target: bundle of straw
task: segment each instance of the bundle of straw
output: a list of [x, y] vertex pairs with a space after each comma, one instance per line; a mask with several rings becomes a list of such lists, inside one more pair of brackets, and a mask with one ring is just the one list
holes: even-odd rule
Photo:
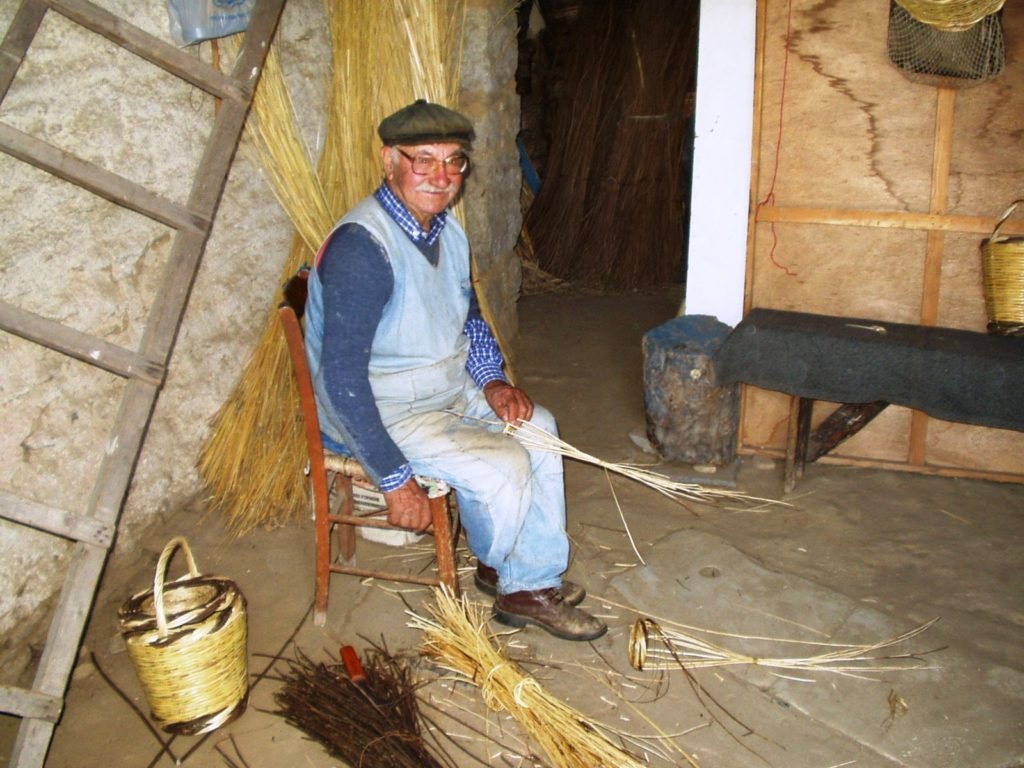
[[655, 619], [643, 618], [634, 622], [629, 643], [629, 659], [632, 666], [638, 670], [687, 669], [747, 664], [778, 670], [795, 671], [824, 671], [850, 676], [866, 673], [927, 668], [928, 664], [922, 658], [920, 653], [877, 655], [879, 651], [904, 643], [929, 629], [938, 619], [932, 620], [894, 637], [877, 642], [859, 645], [826, 643], [758, 637], [745, 637], [746, 640], [769, 640], [775, 643], [797, 643], [806, 647], [829, 648], [826, 651], [806, 657], [774, 657], [754, 656], [725, 648], [682, 629], [664, 629]]
[[429, 609], [432, 619], [413, 614], [409, 625], [425, 632], [421, 651], [440, 665], [479, 687], [487, 705], [493, 711], [508, 711], [543, 748], [551, 764], [557, 768], [638, 768], [641, 764], [636, 758], [607, 739], [597, 724], [549, 694], [534, 678], [523, 671], [496, 647], [493, 634], [487, 629], [487, 619], [480, 606], [470, 603], [464, 596], [459, 600], [446, 590], [438, 588], [435, 592], [435, 602]]
[[285, 79], [275, 53], [269, 60], [256, 91], [247, 133], [270, 183], [297, 233], [276, 289], [261, 336], [233, 392], [213, 419], [212, 429], [197, 461], [211, 508], [225, 515], [233, 532], [238, 536], [260, 526], [279, 525], [308, 511], [308, 487], [301, 481], [305, 454], [298, 398], [276, 310], [281, 298], [280, 286], [305, 262], [309, 262], [338, 217], [374, 188], [380, 179], [379, 161], [374, 153], [376, 124], [385, 116], [418, 97], [449, 104], [456, 103], [465, 0], [397, 0], [388, 4], [370, 0], [325, 3], [329, 17], [332, 68], [327, 99], [327, 122], [323, 151], [314, 172], [310, 153], [298, 127]]

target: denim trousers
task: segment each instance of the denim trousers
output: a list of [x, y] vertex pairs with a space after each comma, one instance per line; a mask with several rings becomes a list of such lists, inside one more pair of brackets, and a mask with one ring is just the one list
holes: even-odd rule
[[[416, 474], [444, 480], [455, 489], [461, 519], [470, 548], [480, 561], [498, 571], [501, 594], [561, 586], [561, 574], [568, 568], [569, 544], [565, 528], [565, 502], [562, 457], [555, 453], [527, 449], [516, 438], [503, 432], [504, 426], [487, 403], [483, 394], [455, 359], [417, 371], [370, 378], [381, 415], [391, 437], [402, 450]], [[531, 423], [555, 435], [557, 427], [551, 412], [535, 405]]]

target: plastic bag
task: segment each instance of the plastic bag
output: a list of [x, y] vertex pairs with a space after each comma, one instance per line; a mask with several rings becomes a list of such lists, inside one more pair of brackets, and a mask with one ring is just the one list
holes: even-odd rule
[[256, 0], [167, 0], [171, 36], [181, 45], [190, 45], [200, 41], [227, 36], [247, 29]]

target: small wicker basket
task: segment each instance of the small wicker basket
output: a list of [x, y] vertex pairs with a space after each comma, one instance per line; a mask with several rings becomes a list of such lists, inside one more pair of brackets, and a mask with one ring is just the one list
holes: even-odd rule
[[[137, 593], [125, 602], [119, 612], [121, 633], [155, 720], [164, 731], [185, 735], [195, 735], [212, 731], [241, 715], [247, 704], [248, 693], [246, 600], [234, 583], [226, 579], [200, 575], [186, 540], [177, 536], [166, 545], [157, 564], [152, 590]], [[165, 584], [167, 565], [178, 547], [183, 549], [188, 560], [189, 574]]]
[[988, 316], [988, 331], [993, 334], [1019, 336], [1024, 335], [1024, 237], [1002, 236], [998, 231], [1018, 206], [1024, 202], [1023, 198], [1011, 204], [997, 222], [992, 235], [981, 243], [984, 294]]

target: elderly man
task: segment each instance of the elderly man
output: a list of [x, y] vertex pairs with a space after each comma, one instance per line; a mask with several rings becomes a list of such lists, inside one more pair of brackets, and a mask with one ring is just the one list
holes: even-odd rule
[[527, 449], [502, 431], [503, 422], [529, 421], [553, 433], [554, 417], [505, 379], [501, 353], [479, 309], [470, 273], [468, 240], [458, 221], [447, 212], [468, 174], [473, 127], [466, 117], [445, 107], [419, 100], [384, 119], [379, 126], [384, 182], [342, 218], [325, 242], [310, 273], [306, 328], [307, 349], [326, 445], [355, 455], [384, 493], [390, 523], [422, 532], [430, 523], [428, 500], [413, 474], [445, 479], [455, 490], [469, 546], [479, 560], [475, 580], [480, 589], [495, 596], [495, 618], [512, 626], [536, 625], [565, 640], [591, 640], [604, 634], [607, 626], [578, 607], [584, 589], [560, 578], [569, 563], [561, 456]]

